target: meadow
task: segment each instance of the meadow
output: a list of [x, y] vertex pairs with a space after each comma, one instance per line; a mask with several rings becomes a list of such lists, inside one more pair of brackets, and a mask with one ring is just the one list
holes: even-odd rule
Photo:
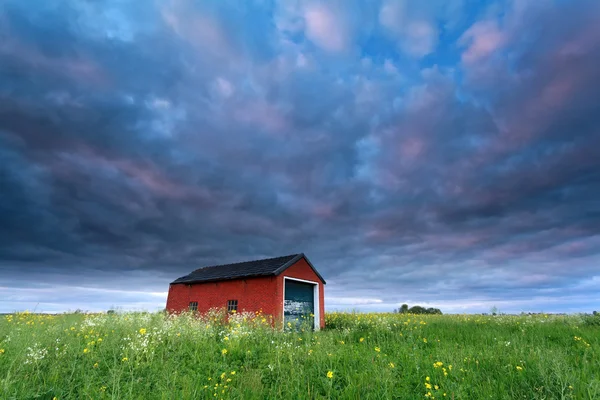
[[0, 399], [314, 399], [600, 399], [600, 328], [595, 317], [546, 315], [529, 316], [433, 315], [326, 313], [327, 329], [317, 332], [272, 330], [269, 317], [252, 313], [235, 314], [225, 321], [222, 314], [216, 312], [199, 317], [191, 315], [167, 316], [162, 313], [138, 313], [45, 315], [21, 313], [4, 316], [0, 321]]

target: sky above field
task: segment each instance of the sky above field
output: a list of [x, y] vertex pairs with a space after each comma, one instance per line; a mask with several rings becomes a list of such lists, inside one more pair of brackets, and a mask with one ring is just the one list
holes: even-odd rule
[[3, 1], [0, 6], [0, 312], [23, 310], [49, 311], [164, 308], [169, 282], [201, 266], [304, 252], [326, 279], [326, 308], [390, 311], [403, 303], [439, 307], [445, 312], [488, 312], [494, 305], [501, 311], [589, 312], [600, 307], [600, 4], [596, 1], [283, 1]]

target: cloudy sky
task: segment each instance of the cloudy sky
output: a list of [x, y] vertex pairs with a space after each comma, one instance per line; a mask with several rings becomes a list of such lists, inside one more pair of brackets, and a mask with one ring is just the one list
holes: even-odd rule
[[48, 311], [164, 308], [169, 282], [201, 266], [304, 252], [327, 280], [327, 309], [391, 310], [403, 303], [440, 307], [444, 312], [488, 312], [494, 305], [501, 311], [587, 312], [600, 308], [600, 5], [599, 1], [474, 1], [334, 0], [326, 2], [293, 0], [213, 1], [42, 1], [0, 0], [0, 313], [26, 309]]

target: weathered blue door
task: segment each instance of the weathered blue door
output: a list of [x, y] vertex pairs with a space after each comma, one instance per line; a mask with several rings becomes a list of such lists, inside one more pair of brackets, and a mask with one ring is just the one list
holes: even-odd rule
[[284, 322], [286, 327], [289, 327], [288, 322], [294, 327], [297, 327], [301, 324], [306, 324], [312, 329], [314, 326], [314, 285], [302, 282], [285, 279], [284, 311]]

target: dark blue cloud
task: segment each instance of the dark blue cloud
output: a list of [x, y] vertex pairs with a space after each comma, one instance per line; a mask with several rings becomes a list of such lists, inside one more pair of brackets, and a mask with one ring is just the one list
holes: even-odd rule
[[50, 310], [117, 307], [162, 307], [168, 281], [201, 265], [305, 251], [328, 280], [328, 308], [391, 309], [404, 302], [430, 304], [448, 311], [488, 311], [494, 304], [503, 310], [576, 311], [594, 307], [599, 287], [596, 266], [600, 257], [600, 155], [598, 75], [600, 10], [595, 2], [525, 4], [509, 1], [489, 3], [337, 2], [199, 2], [175, 0], [140, 7], [136, 2], [37, 4], [8, 1], [0, 12], [0, 285], [8, 297], [1, 311], [35, 307]]

